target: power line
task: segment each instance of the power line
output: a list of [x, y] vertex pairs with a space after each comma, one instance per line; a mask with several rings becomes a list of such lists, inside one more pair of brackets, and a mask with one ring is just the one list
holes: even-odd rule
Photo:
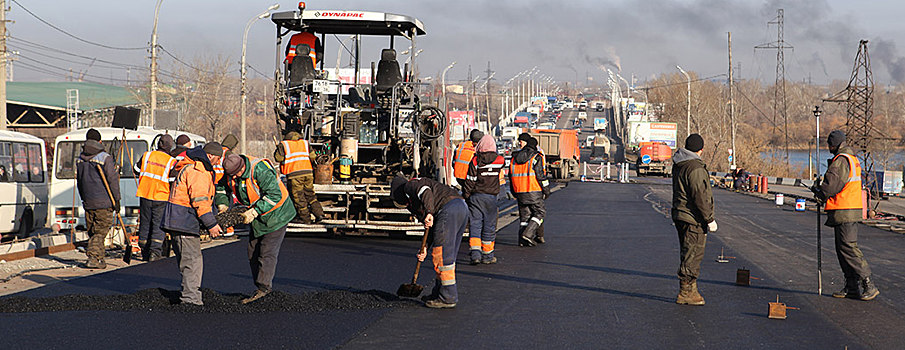
[[26, 12], [41, 22], [58, 31], [68, 36], [80, 41], [93, 45], [109, 49], [118, 50], [145, 50], [149, 48], [145, 47], [117, 47], [103, 44], [84, 39], [74, 35], [50, 23], [37, 15], [22, 5], [16, 0], [11, 1], [16, 4]]
[[135, 65], [111, 61], [101, 59], [94, 57], [73, 53], [40, 44], [14, 36], [9, 36], [10, 39], [21, 42], [19, 44], [33, 47], [34, 48], [42, 49], [81, 58], [90, 60], [97, 59], [97, 61], [109, 64], [118, 65], [124, 67], [136, 67]]
[[190, 64], [185, 62], [174, 55], [164, 48], [165, 47], [160, 46], [160, 50], [167, 54], [169, 56], [176, 61], [188, 67], [201, 72], [208, 74], [218, 74], [218, 73], [205, 70], [194, 66]]

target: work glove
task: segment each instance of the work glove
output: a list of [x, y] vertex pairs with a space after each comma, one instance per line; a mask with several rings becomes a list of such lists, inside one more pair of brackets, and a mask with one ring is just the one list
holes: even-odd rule
[[227, 211], [230, 208], [227, 205], [221, 204], [217, 206], [218, 210], [219, 213], [223, 213]]
[[259, 214], [258, 213], [254, 208], [250, 208], [250, 209], [244, 212], [243, 215], [244, 219], [243, 222], [244, 224], [248, 224], [252, 222]]
[[718, 228], [718, 226], [715, 220], [708, 224], [708, 233], [712, 232], [716, 232]]

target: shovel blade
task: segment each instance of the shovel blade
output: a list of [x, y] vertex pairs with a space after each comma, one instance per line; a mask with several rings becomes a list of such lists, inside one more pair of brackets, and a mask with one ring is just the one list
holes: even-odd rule
[[423, 290], [423, 286], [417, 284], [411, 283], [407, 283], [399, 286], [398, 291], [397, 289], [396, 295], [402, 297], [416, 298], [421, 294]]

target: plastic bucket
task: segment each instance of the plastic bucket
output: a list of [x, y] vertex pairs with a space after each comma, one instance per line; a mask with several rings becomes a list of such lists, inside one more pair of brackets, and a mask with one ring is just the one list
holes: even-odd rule
[[796, 199], [795, 206], [795, 210], [798, 211], [805, 211], [806, 204], [806, 200], [804, 199]]
[[775, 202], [777, 206], [782, 206], [784, 203], [784, 194], [776, 194], [775, 197]]

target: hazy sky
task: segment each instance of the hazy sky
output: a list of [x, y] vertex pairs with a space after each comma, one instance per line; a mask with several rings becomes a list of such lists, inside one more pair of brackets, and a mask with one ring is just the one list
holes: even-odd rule
[[[470, 64], [476, 75], [486, 69], [488, 60], [501, 81], [536, 65], [543, 74], [567, 81], [584, 80], [586, 74], [601, 82], [605, 75], [601, 67], [619, 70], [627, 80], [633, 74], [641, 80], [663, 73], [676, 73], [675, 64], [706, 77], [728, 72], [726, 32], [732, 31], [734, 63], [741, 63], [741, 78], [757, 78], [770, 82], [774, 79], [776, 50], [753, 50], [756, 45], [776, 41], [776, 26], [766, 23], [776, 17], [777, 8], [785, 9], [785, 40], [795, 48], [785, 53], [787, 79], [797, 80], [810, 78], [816, 83], [849, 78], [859, 39], [869, 39], [875, 82], [879, 85], [905, 82], [905, 60], [895, 43], [905, 41], [905, 5], [900, 1], [811, 0], [801, 1], [728, 0], [657, 0], [623, 1], [599, 0], [545, 1], [517, 0], [395, 1], [332, 0], [307, 2], [309, 9], [359, 10], [398, 13], [416, 17], [424, 22], [427, 34], [417, 42], [424, 51], [418, 58], [422, 76], [433, 76], [452, 61], [459, 62], [449, 73], [448, 80], [464, 79]], [[19, 51], [19, 61], [14, 63], [16, 81], [63, 81], [69, 70], [86, 73], [86, 81], [124, 83], [128, 71], [120, 64], [135, 65], [130, 78], [145, 74], [149, 63], [147, 50], [111, 50], [80, 42], [43, 24], [10, 0], [10, 49]], [[271, 5], [274, 0], [164, 0], [160, 11], [159, 44], [188, 63], [198, 55], [212, 54], [228, 57], [238, 66], [243, 31], [248, 20]], [[84, 39], [116, 47], [140, 47], [149, 45], [155, 0], [16, 0], [30, 10], [55, 26]], [[248, 64], [271, 76], [275, 58], [275, 28], [269, 18], [258, 21], [249, 32]], [[379, 48], [388, 44], [384, 39], [366, 38], [364, 58], [367, 62], [379, 59]], [[327, 62], [336, 62], [336, 39], [327, 38], [326, 47]], [[67, 54], [38, 49], [23, 40], [62, 50]], [[281, 11], [294, 10], [298, 2], [280, 1]], [[178, 63], [164, 55], [163, 68], [172, 70]], [[397, 39], [397, 52], [409, 45]], [[111, 62], [97, 62], [88, 70], [92, 57]]]

